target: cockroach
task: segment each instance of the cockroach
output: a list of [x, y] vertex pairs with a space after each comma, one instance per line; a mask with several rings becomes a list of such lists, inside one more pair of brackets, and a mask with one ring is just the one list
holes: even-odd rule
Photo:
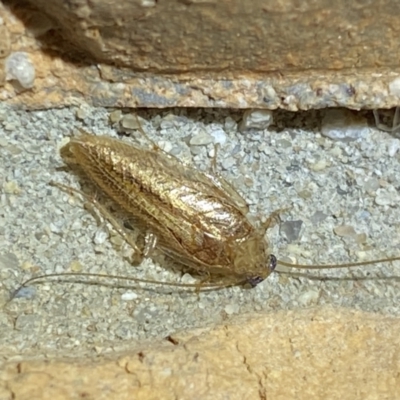
[[[269, 252], [265, 234], [278, 212], [273, 213], [262, 226], [257, 227], [247, 218], [248, 206], [239, 193], [218, 173], [200, 171], [158, 148], [152, 149], [143, 149], [118, 139], [105, 136], [96, 136], [82, 131], [80, 135], [73, 137], [61, 150], [61, 156], [67, 164], [74, 164], [107, 196], [120, 207], [129, 218], [145, 232], [145, 245], [143, 249], [139, 248], [124, 228], [104, 206], [92, 199], [93, 203], [100, 212], [135, 250], [145, 257], [150, 256], [155, 248], [176, 261], [207, 277], [199, 286], [211, 288], [247, 284], [254, 287], [269, 276], [278, 264], [301, 269], [324, 269], [362, 266], [398, 260], [400, 256], [363, 262], [354, 262], [337, 265], [306, 265], [292, 264], [280, 261]], [[50, 274], [32, 278], [25, 282], [22, 287], [33, 281], [48, 277], [74, 275], [119, 278], [141, 282], [160, 283], [155, 281], [109, 275], [77, 273]], [[71, 190], [89, 198], [84, 193], [60, 184], [52, 183], [65, 191]], [[197, 286], [192, 284], [167, 283], [173, 286]]]

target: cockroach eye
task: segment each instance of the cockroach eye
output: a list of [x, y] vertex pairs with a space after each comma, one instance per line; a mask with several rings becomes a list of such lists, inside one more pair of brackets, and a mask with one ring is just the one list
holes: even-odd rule
[[273, 272], [275, 269], [277, 265], [277, 261], [276, 257], [272, 254], [270, 256], [269, 262], [269, 266], [270, 272]]

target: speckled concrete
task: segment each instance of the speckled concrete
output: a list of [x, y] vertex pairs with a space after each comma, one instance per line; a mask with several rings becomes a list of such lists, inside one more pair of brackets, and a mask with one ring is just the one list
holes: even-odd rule
[[[143, 339], [166, 336], [176, 331], [213, 325], [239, 314], [302, 309], [326, 304], [390, 315], [399, 315], [399, 263], [344, 270], [312, 272], [310, 277], [297, 277], [275, 273], [254, 289], [234, 288], [197, 294], [166, 287], [149, 287], [146, 291], [133, 284], [131, 289], [67, 283], [59, 284], [48, 282], [30, 287], [17, 298], [8, 303], [10, 294], [26, 279], [35, 274], [69, 271], [96, 272], [125, 275], [166, 281], [191, 282], [195, 278], [171, 268], [161, 260], [158, 264], [146, 259], [140, 267], [133, 267], [126, 258], [130, 253], [107, 224], [98, 224], [81, 200], [48, 185], [51, 180], [78, 187], [77, 176], [63, 166], [58, 150], [75, 128], [82, 126], [93, 133], [114, 134], [120, 117], [104, 109], [83, 108], [32, 112], [16, 111], [1, 105], [0, 120], [0, 289], [2, 309], [0, 316], [0, 354], [4, 356], [70, 355], [101, 354], [130, 346]], [[274, 114], [275, 123], [266, 129], [251, 129], [240, 133], [238, 127], [243, 113], [208, 110], [167, 110], [140, 113], [144, 129], [161, 146], [179, 158], [191, 162], [199, 168], [209, 168], [214, 147], [209, 138], [222, 141], [216, 167], [246, 199], [256, 220], [265, 219], [273, 210], [290, 207], [281, 217], [281, 222], [267, 232], [271, 250], [280, 259], [305, 263], [336, 263], [350, 260], [361, 261], [379, 257], [399, 255], [399, 180], [400, 172], [398, 148], [399, 140], [393, 135], [375, 129], [372, 113], [353, 116], [361, 126], [358, 139], [334, 141], [321, 135], [322, 111], [294, 114], [282, 112]], [[134, 133], [133, 137], [145, 144], [140, 136]]]

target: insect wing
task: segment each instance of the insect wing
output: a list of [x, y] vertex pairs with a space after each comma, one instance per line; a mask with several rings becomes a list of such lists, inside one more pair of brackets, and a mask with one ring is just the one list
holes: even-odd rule
[[178, 257], [191, 267], [195, 264], [199, 269], [206, 270], [209, 266], [230, 270], [232, 262], [232, 255], [229, 249], [233, 247], [235, 242], [246, 238], [254, 229], [245, 216], [247, 208], [244, 201], [236, 191], [222, 178], [201, 172], [190, 166], [186, 166], [167, 154], [141, 149], [118, 140], [99, 136], [83, 135], [70, 141], [68, 150], [87, 175], [128, 214], [139, 220], [141, 225], [157, 235], [162, 250]]

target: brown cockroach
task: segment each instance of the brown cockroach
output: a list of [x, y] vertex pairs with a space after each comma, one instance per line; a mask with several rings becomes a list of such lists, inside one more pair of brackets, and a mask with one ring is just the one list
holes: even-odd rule
[[[216, 173], [201, 172], [192, 166], [181, 162], [173, 156], [159, 149], [155, 150], [139, 148], [120, 140], [105, 136], [96, 136], [83, 132], [78, 136], [73, 138], [61, 150], [61, 156], [69, 164], [76, 164], [92, 182], [110, 198], [139, 226], [146, 232], [146, 239], [144, 249], [139, 249], [128, 233], [106, 208], [92, 199], [92, 202], [100, 212], [135, 250], [145, 256], [150, 256], [155, 247], [174, 260], [204, 275], [209, 279], [219, 276], [224, 278], [224, 284], [210, 282], [197, 285], [174, 283], [163, 283], [174, 286], [221, 287], [248, 283], [252, 288], [269, 276], [278, 263], [286, 266], [303, 269], [323, 269], [361, 266], [400, 260], [400, 256], [363, 262], [354, 262], [337, 265], [306, 265], [292, 264], [277, 260], [275, 256], [269, 252], [265, 237], [265, 233], [278, 212], [273, 213], [261, 227], [254, 226], [247, 217], [248, 207], [245, 201], [229, 183]], [[160, 283], [155, 281], [109, 275], [77, 273], [65, 273], [45, 275], [29, 279], [21, 287], [33, 281], [48, 277], [55, 277], [72, 275], [120, 278], [141, 282]], [[79, 191], [60, 184], [52, 183], [62, 189], [77, 192], [87, 198], [88, 196]]]
[[[78, 137], [73, 138], [61, 151], [63, 158], [69, 162], [77, 164], [91, 181], [95, 182], [97, 186], [141, 226], [145, 229], [150, 243], [146, 242], [145, 255], [149, 255], [155, 246], [163, 253], [182, 264], [203, 274], [226, 276], [235, 281], [246, 281], [253, 286], [265, 279], [276, 267], [276, 258], [268, 252], [263, 230], [255, 228], [246, 217], [248, 211], [246, 203], [233, 187], [217, 174], [202, 172], [191, 166], [180, 163], [177, 159], [161, 150], [145, 150], [106, 136], [96, 136], [83, 133]], [[136, 247], [135, 251], [142, 251]]]

